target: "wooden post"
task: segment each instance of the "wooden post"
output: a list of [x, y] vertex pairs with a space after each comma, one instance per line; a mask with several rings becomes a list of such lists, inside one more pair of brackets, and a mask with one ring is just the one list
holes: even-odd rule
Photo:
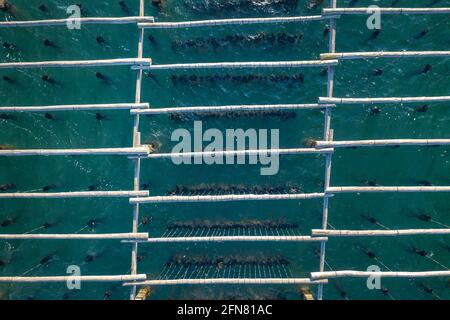
[[299, 288], [300, 293], [303, 299], [303, 300], [307, 300], [310, 301], [314, 300], [314, 298], [312, 293], [309, 287], [303, 286]]
[[141, 288], [136, 296], [135, 300], [139, 300], [144, 301], [142, 300], [147, 300], [147, 299], [150, 295], [152, 291], [152, 288], [150, 286], [146, 286], [143, 288]]

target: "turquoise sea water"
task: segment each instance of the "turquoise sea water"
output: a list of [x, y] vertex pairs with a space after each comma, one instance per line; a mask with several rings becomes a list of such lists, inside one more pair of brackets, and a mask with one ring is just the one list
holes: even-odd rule
[[[328, 38], [324, 33], [327, 21], [305, 23], [146, 31], [144, 57], [151, 57], [155, 64], [188, 62], [314, 60], [328, 50]], [[320, 68], [266, 70], [156, 71], [143, 77], [142, 101], [154, 107], [239, 104], [316, 103], [317, 97], [326, 95], [326, 78]], [[0, 75], [14, 79], [16, 84], [0, 81], [0, 106], [134, 102], [136, 72], [126, 67], [109, 68], [1, 70]], [[138, 31], [135, 25], [107, 26], [83, 26], [81, 30], [52, 27], [0, 29], [0, 41], [14, 43], [16, 50], [1, 49], [1, 61], [79, 60], [136, 57]], [[47, 120], [43, 114], [17, 114], [15, 119], [0, 119], [0, 144], [23, 148], [131, 147], [133, 119], [126, 111], [109, 111], [103, 121], [96, 120], [94, 112], [54, 112], [55, 121]], [[178, 185], [193, 186], [203, 184], [278, 186], [297, 185], [304, 192], [323, 191], [324, 157], [319, 155], [282, 156], [278, 175], [259, 176], [259, 166], [175, 166], [168, 160], [142, 160], [141, 183], [148, 184], [152, 195], [163, 195]], [[425, 180], [437, 185], [450, 185], [449, 147], [337, 149], [333, 157], [331, 186], [362, 185], [369, 179], [381, 185], [416, 185]], [[54, 184], [52, 191], [79, 191], [95, 184], [99, 190], [132, 190], [133, 163], [125, 157], [84, 156], [80, 157], [47, 157], [0, 158], [0, 184], [13, 183], [21, 193]], [[450, 94], [450, 59], [344, 60], [335, 70], [335, 97], [433, 96]], [[0, 276], [19, 275], [36, 266], [27, 276], [64, 275], [68, 265], [80, 265], [83, 274], [128, 274], [130, 265], [130, 246], [116, 241], [1, 241], [0, 246]], [[57, 224], [42, 232], [72, 233], [82, 229], [90, 219], [100, 218], [100, 224], [83, 232], [127, 232], [131, 231], [132, 209], [127, 199], [0, 200], [0, 222], [12, 219], [13, 223], [0, 229], [1, 233], [24, 233], [51, 221]], [[450, 248], [447, 236], [417, 236], [397, 238], [331, 238], [327, 245], [327, 268], [364, 270], [370, 265], [402, 271], [438, 270], [450, 265]], [[281, 220], [297, 223], [301, 234], [308, 235], [312, 228], [321, 228], [322, 199], [298, 201], [141, 205], [141, 217], [150, 217], [151, 223], [141, 226], [139, 230], [160, 237], [170, 223], [198, 220], [219, 221], [262, 220]], [[435, 223], [419, 221], [414, 215], [423, 211], [440, 224], [450, 225], [448, 194], [431, 194], [389, 194], [337, 195], [330, 200], [329, 224], [336, 229], [380, 229], [361, 216], [370, 215], [390, 229], [441, 227]], [[369, 105], [340, 106], [331, 113], [335, 140], [399, 138], [450, 138], [448, 103], [429, 104], [428, 112], [418, 112], [413, 105], [382, 105], [378, 114], [371, 114]], [[446, 15], [420, 16], [393, 16], [382, 16], [382, 33], [373, 41], [363, 16], [345, 16], [337, 21], [337, 51], [449, 50], [450, 44], [450, 21]], [[140, 261], [137, 271], [155, 279], [164, 269], [165, 263], [175, 254], [213, 258], [223, 256], [282, 256], [289, 260], [289, 268], [294, 277], [306, 277], [319, 267], [316, 243], [281, 243], [144, 244], [139, 246]], [[146, 14], [160, 21], [180, 21], [217, 18], [289, 16], [319, 14], [321, 9], [307, 9], [307, 1], [281, 0], [166, 0], [161, 10], [146, 0]], [[271, 116], [203, 119], [204, 128], [280, 129], [280, 147], [298, 147], [308, 138], [321, 139], [323, 132], [323, 111], [295, 111], [295, 117], [287, 119]], [[206, 298], [265, 298], [300, 299], [296, 286], [184, 286], [155, 288], [153, 299]], [[0, 299], [103, 299], [105, 291], [112, 293], [110, 299], [127, 299], [130, 289], [110, 284], [83, 284], [82, 290], [69, 292], [63, 284], [0, 284]], [[394, 299], [450, 299], [449, 279], [384, 279], [383, 284]], [[160, 152], [169, 152], [175, 143], [170, 141], [172, 130], [182, 127], [192, 131], [194, 118], [176, 120], [161, 115], [141, 118], [142, 142], [156, 144]], [[15, 17], [0, 11], [1, 19], [33, 20], [66, 17], [65, 9], [72, 1], [10, 0], [16, 9]], [[342, 299], [341, 291], [345, 291], [349, 299], [390, 299], [379, 291], [367, 290], [365, 278], [331, 280], [324, 290], [325, 299]], [[138, 15], [138, 0], [125, 0], [130, 13], [125, 13], [116, 1], [81, 1], [85, 16], [117, 16]], [[428, 7], [432, 0], [351, 1], [338, 0], [338, 7], [377, 5], [384, 7]], [[259, 41], [259, 34], [282, 34], [303, 37], [293, 43], [278, 41]], [[271, 77], [279, 75], [296, 76], [303, 75], [304, 81], [273, 81]], [[208, 39], [229, 39], [237, 35], [246, 41], [224, 41], [214, 47]], [[236, 77], [250, 74], [265, 77], [261, 80], [242, 82]], [[413, 246], [426, 250], [432, 259], [410, 252]], [[39, 266], [39, 261], [51, 252], [54, 257], [47, 266]], [[46, 73], [59, 83], [51, 86], [40, 79]], [[434, 1], [433, 7], [450, 7], [450, 0]], [[371, 249], [377, 256], [377, 261], [368, 257], [361, 248]], [[108, 83], [97, 80], [96, 71], [108, 76]], [[174, 81], [174, 76], [193, 76], [190, 81]], [[55, 48], [46, 47], [41, 43], [47, 38], [56, 44]], [[95, 41], [101, 35], [108, 43], [103, 48]], [[434, 295], [424, 292], [421, 284], [432, 287]], [[49, 13], [42, 13], [37, 7], [44, 2]], [[88, 253], [97, 256], [91, 263], [84, 260]], [[433, 69], [424, 75], [421, 71], [427, 63]], [[383, 69], [381, 77], [372, 75], [373, 69]], [[423, 30], [430, 30], [423, 38], [414, 39]], [[231, 79], [213, 78], [228, 73]]]

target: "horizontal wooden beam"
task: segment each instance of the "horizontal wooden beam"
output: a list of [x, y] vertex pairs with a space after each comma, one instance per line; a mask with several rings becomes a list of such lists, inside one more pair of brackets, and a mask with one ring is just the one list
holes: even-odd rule
[[120, 275], [86, 276], [54, 276], [32, 277], [16, 277], [12, 276], [8, 277], [0, 277], [0, 283], [42, 283], [75, 281], [86, 282], [114, 282], [137, 281], [142, 281], [147, 278], [145, 274], [140, 274], [136, 275]]
[[315, 142], [315, 146], [317, 149], [328, 148], [342, 148], [365, 147], [374, 147], [397, 146], [439, 146], [450, 145], [450, 139], [386, 139], [384, 140], [364, 140], [342, 141], [319, 141]]
[[[196, 242], [318, 242], [327, 241], [326, 237], [297, 236], [296, 236], [205, 236], [201, 237], [173, 237], [151, 238], [140, 240], [136, 242], [142, 243], [163, 243]], [[125, 243], [135, 242], [137, 241], [128, 240], [124, 240]]]
[[330, 194], [345, 193], [370, 193], [393, 192], [450, 192], [450, 186], [375, 186], [371, 187], [351, 186], [349, 187], [330, 187], [325, 191]]
[[67, 19], [52, 19], [44, 20], [22, 21], [0, 21], [0, 27], [27, 27], [50, 26], [62, 26], [71, 25], [75, 22], [79, 22], [81, 25], [86, 24], [129, 24], [151, 22], [155, 21], [153, 17], [147, 17], [134, 16], [130, 17], [83, 17], [75, 19], [71, 18]]
[[319, 103], [332, 104], [374, 104], [372, 103], [381, 104], [387, 103], [390, 104], [413, 103], [421, 103], [444, 102], [450, 102], [450, 96], [435, 96], [429, 97], [399, 97], [377, 98], [347, 98], [325, 97], [319, 97]]
[[185, 28], [202, 27], [222, 26], [227, 25], [237, 25], [260, 24], [285, 23], [303, 22], [310, 21], [317, 21], [326, 19], [330, 19], [330, 17], [324, 17], [320, 15], [313, 16], [307, 16], [285, 17], [259, 18], [249, 18], [227, 19], [205, 20], [194, 21], [174, 22], [162, 22], [138, 23], [138, 28], [161, 29]]
[[[446, 14], [450, 13], [450, 8], [441, 7], [443, 8], [377, 8], [376, 12], [380, 12], [382, 14]], [[369, 15], [374, 13], [374, 9], [367, 7], [360, 7], [356, 8], [324, 8], [321, 15], [346, 15], [351, 14], [362, 15], [369, 14]]]
[[260, 194], [230, 195], [221, 195], [199, 196], [159, 196], [136, 198], [130, 198], [130, 204], [145, 203], [167, 203], [190, 202], [214, 202], [237, 201], [245, 201], [268, 200], [297, 200], [308, 199], [323, 198], [325, 193], [310, 193], [306, 194]]
[[360, 271], [346, 270], [341, 271], [314, 272], [311, 273], [311, 279], [316, 280], [320, 280], [333, 278], [352, 277], [379, 277], [402, 278], [416, 278], [439, 277], [450, 277], [450, 271], [436, 271], [414, 272], [376, 272]]
[[356, 52], [334, 53], [325, 53], [320, 55], [320, 60], [333, 60], [358, 59], [381, 58], [411, 58], [434, 57], [450, 57], [450, 51], [398, 51], [396, 52], [380, 51], [378, 52]]
[[250, 150], [219, 151], [203, 152], [195, 152], [173, 153], [159, 153], [149, 154], [147, 158], [169, 158], [173, 159], [180, 158], [207, 157], [235, 156], [267, 155], [268, 154], [284, 155], [307, 154], [328, 154], [333, 152], [333, 149], [296, 148], [290, 148], [288, 149], [272, 149]]
[[287, 61], [265, 62], [229, 62], [207, 63], [191, 63], [171, 64], [149, 65], [135, 65], [130, 68], [134, 69], [155, 70], [167, 70], [190, 69], [224, 69], [247, 68], [290, 68], [313, 67], [333, 66], [338, 64], [338, 60], [312, 60], [310, 61]]
[[163, 114], [196, 113], [221, 112], [254, 111], [267, 111], [290, 110], [302, 110], [319, 109], [335, 107], [335, 105], [331, 104], [274, 104], [270, 105], [240, 105], [218, 106], [202, 106], [180, 107], [158, 108], [153, 108], [141, 110], [131, 110], [130, 113], [133, 114], [148, 114], [146, 115]]
[[43, 112], [66, 111], [97, 111], [118, 110], [125, 109], [123, 110], [144, 109], [149, 109], [149, 103], [117, 103], [115, 104], [93, 104], [71, 105], [64, 105], [42, 106], [0, 106], [0, 113], [17, 112]]
[[420, 235], [443, 235], [450, 234], [450, 229], [414, 229], [392, 230], [334, 230], [316, 229], [312, 229], [312, 236], [342, 237], [349, 237], [372, 236], [397, 236]]
[[118, 155], [140, 157], [145, 157], [149, 155], [149, 147], [134, 147], [130, 148], [100, 148], [78, 149], [12, 149], [0, 150], [0, 157], [5, 156], [11, 157], [16, 156], [68, 156], [91, 155]]
[[133, 285], [141, 286], [146, 285], [153, 286], [176, 285], [203, 285], [226, 284], [247, 285], [270, 284], [282, 284], [286, 285], [299, 284], [312, 284], [327, 283], [322, 280], [318, 281], [313, 281], [308, 278], [212, 278], [208, 279], [185, 279], [163, 280], [150, 280], [139, 282], [124, 283], [123, 286], [135, 286]]
[[121, 233], [99, 234], [4, 234], [0, 234], [0, 239], [5, 240], [106, 240], [110, 239], [129, 240], [144, 240], [148, 239], [148, 233]]
[[45, 198], [51, 199], [80, 198], [97, 198], [120, 197], [145, 197], [149, 195], [148, 189], [143, 191], [92, 191], [70, 192], [61, 192], [45, 193], [41, 192], [37, 193], [26, 193], [22, 192], [10, 193], [0, 193], [0, 199], [47, 199]]
[[15, 68], [13, 69], [34, 68], [41, 68], [64, 67], [92, 67], [115, 66], [147, 66], [151, 65], [151, 59], [126, 58], [124, 59], [118, 59], [96, 60], [90, 60], [68, 61], [51, 61], [29, 62], [12, 62], [0, 63], [0, 69], [8, 69]]

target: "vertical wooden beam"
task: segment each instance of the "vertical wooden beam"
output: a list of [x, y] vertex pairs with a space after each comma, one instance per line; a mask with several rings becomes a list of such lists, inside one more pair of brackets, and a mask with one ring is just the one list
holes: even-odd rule
[[[331, 108], [325, 108], [324, 131], [324, 141], [331, 141], [333, 138], [331, 127]], [[336, 19], [333, 17], [330, 18], [329, 49], [329, 53], [336, 53]], [[331, 170], [332, 154], [327, 154], [325, 161], [325, 171], [324, 190], [328, 189], [330, 185]], [[334, 66], [328, 66], [327, 93], [327, 97], [333, 97], [334, 79]], [[328, 225], [329, 197], [325, 195], [323, 203], [323, 209], [322, 228], [326, 229]], [[324, 272], [325, 263], [326, 241], [321, 242], [320, 255], [320, 271]], [[317, 296], [318, 300], [322, 300], [323, 296], [323, 284], [319, 284]], [[329, 0], [329, 4], [331, 8], [336, 8], [337, 4], [337, 0]]]
[[[139, 127], [139, 122], [140, 118], [139, 114], [134, 114], [133, 139], [133, 146], [141, 145]], [[138, 158], [133, 160], [134, 162], [134, 181], [133, 179], [134, 190], [140, 190], [140, 159]], [[138, 243], [137, 241], [132, 244], [131, 263], [131, 275], [137, 274], [137, 265]], [[137, 72], [136, 84], [135, 99], [135, 103], [141, 103], [141, 90], [143, 70], [139, 69]], [[133, 204], [133, 215], [132, 230], [137, 232], [139, 225], [138, 226], [139, 216], [139, 204]], [[138, 51], [138, 58], [143, 57], [144, 28], [139, 28]], [[139, 16], [142, 17], [145, 15], [145, 7], [144, 0], [140, 0]], [[136, 295], [136, 286], [131, 286], [130, 300], [134, 300]]]

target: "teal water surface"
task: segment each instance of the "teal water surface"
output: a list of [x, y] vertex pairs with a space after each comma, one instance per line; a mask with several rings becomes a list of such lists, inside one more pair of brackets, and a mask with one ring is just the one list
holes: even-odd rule
[[[190, 62], [314, 60], [328, 50], [327, 20], [304, 23], [145, 31], [144, 57], [151, 57], [155, 64]], [[317, 97], [326, 95], [326, 75], [321, 68], [264, 70], [157, 71], [145, 74], [141, 101], [150, 103], [153, 108], [181, 106], [241, 104], [316, 103]], [[0, 75], [14, 79], [15, 83], [0, 81], [0, 106], [11, 106], [134, 102], [136, 72], [126, 67], [1, 70]], [[296, 186], [306, 193], [323, 191], [324, 157], [320, 155], [282, 156], [278, 175], [261, 176], [256, 165], [175, 165], [168, 160], [142, 160], [141, 183], [154, 195], [164, 195], [177, 186], [197, 186], [201, 184], [252, 186]], [[126, 111], [109, 111], [100, 122], [93, 112], [57, 112], [53, 121], [40, 114], [18, 114], [12, 119], [0, 119], [0, 144], [17, 148], [78, 148], [127, 147], [132, 145], [133, 117]], [[0, 41], [14, 44], [15, 50], [1, 49], [1, 61], [81, 60], [136, 57], [138, 32], [135, 25], [88, 26], [71, 31], [64, 27], [0, 28]], [[449, 147], [404, 147], [390, 148], [336, 150], [333, 158], [331, 186], [363, 185], [374, 180], [381, 185], [416, 185], [428, 181], [435, 185], [450, 185]], [[80, 157], [47, 157], [0, 158], [0, 184], [15, 183], [17, 191], [25, 192], [52, 185], [55, 192], [85, 190], [93, 184], [99, 190], [131, 190], [133, 186], [133, 164], [127, 157], [84, 156]], [[130, 266], [130, 246], [116, 241], [0, 241], [0, 276], [27, 275], [34, 276], [65, 275], [67, 266], [80, 265], [83, 274], [128, 274]], [[450, 59], [419, 58], [343, 61], [335, 70], [335, 97], [372, 97], [449, 95]], [[60, 233], [87, 232], [127, 232], [131, 231], [132, 209], [127, 199], [84, 199], [10, 200], [0, 200], [0, 222], [13, 222], [0, 227], [0, 233], [24, 233], [50, 222], [53, 226], [39, 232]], [[377, 229], [436, 228], [450, 225], [448, 194], [431, 194], [367, 194], [337, 195], [330, 200], [329, 227], [339, 229]], [[327, 245], [327, 270], [364, 269], [375, 263], [383, 270], [408, 271], [442, 270], [450, 265], [450, 248], [447, 236], [417, 236], [397, 238], [331, 238]], [[141, 205], [141, 218], [150, 218], [150, 223], [141, 225], [139, 230], [155, 237], [165, 234], [168, 225], [179, 222], [206, 221], [281, 220], [298, 224], [299, 234], [308, 235], [311, 229], [321, 227], [322, 199], [299, 201]], [[376, 115], [365, 105], [340, 106], [331, 113], [335, 140], [400, 138], [450, 138], [450, 110], [447, 103], [435, 103], [422, 113], [415, 105], [382, 105]], [[376, 39], [371, 39], [372, 31], [366, 28], [366, 16], [343, 16], [337, 22], [337, 51], [449, 50], [450, 21], [448, 15], [402, 16], [382, 16], [382, 31]], [[310, 272], [318, 270], [317, 243], [277, 243], [140, 244], [138, 272], [155, 279], [164, 271], [166, 262], [175, 255], [212, 258], [232, 256], [283, 256], [293, 277], [308, 277]], [[166, 0], [160, 9], [146, 0], [145, 13], [159, 21], [181, 21], [218, 18], [290, 16], [320, 14], [321, 6], [311, 10], [306, 0]], [[305, 139], [322, 139], [324, 114], [319, 110], [297, 111], [288, 118], [276, 116], [214, 117], [202, 119], [204, 128], [280, 129], [280, 148], [302, 147]], [[324, 297], [328, 299], [450, 299], [449, 279], [382, 279], [390, 295], [366, 288], [366, 279], [337, 279], [325, 286]], [[80, 291], [69, 291], [64, 284], [0, 284], [0, 299], [104, 299], [127, 299], [130, 290], [115, 284], [83, 284]], [[300, 299], [296, 286], [181, 286], [155, 288], [153, 299], [252, 298]], [[142, 143], [155, 143], [159, 152], [170, 152], [174, 144], [169, 138], [176, 128], [193, 129], [193, 117], [180, 119], [160, 115], [141, 118]], [[74, 3], [66, 0], [9, 0], [15, 9], [14, 15], [0, 11], [0, 20], [33, 20], [66, 17], [66, 8]], [[81, 1], [84, 16], [100, 17], [138, 15], [139, 0], [126, 0], [127, 14], [116, 1]], [[450, 7], [450, 1], [414, 0], [338, 1], [338, 7], [377, 5], [385, 7]], [[423, 222], [415, 216], [421, 213], [429, 214], [435, 222]], [[412, 253], [413, 246], [428, 251], [429, 258]], [[58, 82], [52, 85], [41, 81], [42, 75], [48, 75]], [[86, 222], [99, 218], [95, 228], [86, 228]], [[101, 81], [95, 77], [96, 71], [104, 74], [109, 81]], [[364, 216], [374, 216], [382, 226], [371, 223]], [[41, 259], [52, 254], [49, 264], [40, 265]], [[43, 46], [44, 39], [50, 39], [56, 47]], [[260, 39], [270, 33], [277, 38], [273, 41]], [[99, 35], [106, 40], [103, 47], [95, 41]], [[378, 258], [369, 258], [364, 250], [372, 250]], [[283, 33], [294, 41], [277, 40]], [[431, 72], [421, 72], [427, 63], [432, 66]], [[382, 76], [373, 75], [373, 69], [382, 69]], [[424, 285], [433, 288], [433, 294], [425, 292]], [[37, 9], [44, 2], [49, 12]], [[416, 37], [423, 31], [428, 31], [424, 37]]]

